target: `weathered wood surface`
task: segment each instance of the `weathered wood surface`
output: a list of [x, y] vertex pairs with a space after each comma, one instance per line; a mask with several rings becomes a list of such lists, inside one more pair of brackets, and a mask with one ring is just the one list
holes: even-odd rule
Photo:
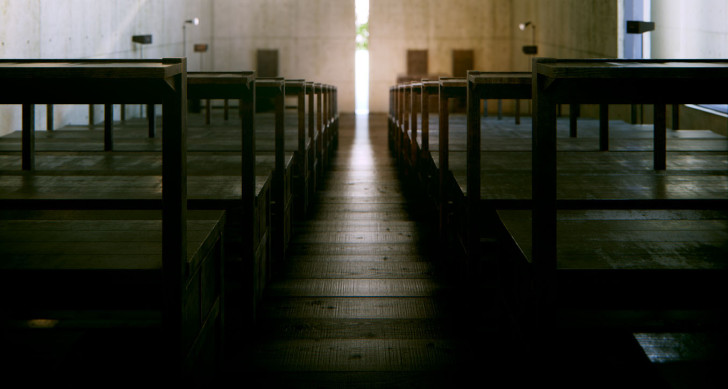
[[[632, 328], [638, 331], [653, 332], [666, 332], [675, 331], [696, 334], [718, 330], [723, 331], [725, 310], [722, 297], [728, 290], [724, 281], [728, 270], [728, 214], [724, 211], [678, 210], [591, 210], [587, 211], [558, 211], [557, 218], [555, 282], [549, 314], [557, 325], [570, 327], [577, 326], [585, 328], [614, 327]], [[518, 252], [524, 260], [533, 261], [532, 217], [530, 211], [500, 210], [498, 214], [512, 238], [513, 253]]]
[[[500, 120], [490, 117], [481, 119], [481, 151], [531, 151], [531, 142], [532, 122], [530, 116], [524, 116], [520, 125], [515, 124], [507, 118]], [[698, 129], [667, 130], [667, 151], [728, 151], [728, 143], [722, 141], [725, 137], [708, 130]], [[652, 151], [653, 126], [629, 124], [619, 120], [610, 120], [610, 151]], [[579, 138], [569, 138], [568, 133], [568, 118], [557, 118], [557, 151], [599, 151], [599, 119], [579, 118], [580, 132]], [[466, 150], [466, 118], [462, 115], [450, 115], [450, 132], [449, 151], [454, 152]], [[429, 142], [430, 151], [435, 152], [439, 143], [437, 124], [438, 115], [430, 113]], [[418, 130], [418, 144], [420, 144], [422, 132]]]
[[[451, 115], [441, 103], [441, 116], [429, 114], [428, 121], [408, 118], [408, 96], [400, 88], [392, 94], [395, 115], [391, 119], [394, 153], [407, 157], [409, 135], [396, 127], [417, 129], [414, 139], [420, 149], [417, 174], [435, 200], [440, 199], [442, 228], [453, 231], [445, 235], [454, 249], [468, 245], [468, 222], [475, 215], [485, 230], [475, 245], [492, 249], [494, 240], [491, 210], [498, 207], [531, 208], [531, 169], [540, 169], [540, 162], [556, 168], [542, 181], [542, 189], [554, 190], [556, 201], [548, 197], [539, 204], [551, 207], [606, 208], [615, 210], [558, 211], [559, 217], [565, 212], [581, 212], [586, 220], [559, 220], [554, 224], [531, 224], [530, 211], [500, 210], [498, 215], [506, 224], [505, 238], [514, 252], [526, 251], [530, 255], [531, 233], [540, 235], [539, 247], [546, 247], [546, 260], [538, 267], [528, 265], [524, 255], [521, 263], [512, 257], [495, 261], [501, 255], [488, 250], [483, 257], [475, 256], [476, 261], [488, 258], [490, 271], [500, 271], [500, 281], [513, 316], [521, 315], [531, 302], [549, 301], [533, 316], [520, 320], [536, 322], [540, 317], [550, 329], [555, 324], [573, 328], [623, 328], [699, 330], [701, 326], [720, 326], [724, 305], [717, 296], [725, 295], [725, 214], [714, 220], [692, 220], [691, 212], [716, 213], [710, 209], [725, 210], [728, 198], [728, 143], [724, 137], [707, 131], [667, 131], [665, 138], [651, 126], [632, 126], [616, 121], [608, 121], [609, 139], [597, 120], [579, 120], [584, 129], [579, 138], [569, 138], [569, 121], [553, 117], [550, 110], [544, 114], [555, 123], [552, 133], [535, 141], [530, 136], [537, 126], [527, 117], [523, 127], [512, 125], [513, 121], [477, 118], [481, 123], [477, 181], [483, 182], [479, 194], [486, 204], [482, 215], [465, 207], [468, 184], [466, 168], [466, 125], [464, 116]], [[621, 79], [615, 82], [597, 70], [575, 71], [567, 63], [558, 75], [547, 74], [544, 89], [562, 88], [547, 102], [619, 103], [638, 102], [663, 104], [686, 100], [677, 90], [690, 90], [691, 98], [723, 101], [717, 92], [701, 97], [695, 85], [710, 79], [709, 73], [726, 83], [728, 61], [717, 64], [687, 64], [700, 70], [675, 69], [677, 64], [620, 64], [608, 66], [634, 68], [610, 73]], [[549, 146], [543, 162], [532, 161], [531, 146], [537, 143]], [[440, 82], [440, 93], [455, 95], [455, 82]], [[640, 220], [659, 212], [671, 214], [673, 220]], [[544, 277], [532, 277], [533, 272], [543, 275], [556, 257], [558, 269]], [[559, 236], [554, 256], [550, 254], [549, 238]], [[638, 90], [630, 83], [634, 77], [647, 79]], [[452, 170], [455, 187], [450, 189], [450, 175], [442, 174], [441, 168]], [[429, 184], [432, 180], [446, 182], [448, 189], [437, 191], [438, 185]], [[445, 143], [449, 158], [435, 151], [441, 143]], [[449, 129], [432, 124], [444, 119], [450, 123]], [[674, 314], [681, 309], [693, 310], [699, 314]], [[448, 130], [446, 143], [439, 138], [440, 130]], [[667, 164], [660, 154], [666, 139]], [[624, 208], [651, 208], [638, 211], [617, 211]], [[664, 115], [656, 119], [664, 130]], [[454, 204], [441, 201], [446, 194]], [[587, 79], [591, 88], [579, 83]], [[620, 216], [605, 216], [609, 211]], [[583, 199], [579, 203], [565, 199]]]
[[[728, 199], [728, 142], [725, 137], [706, 130], [680, 130], [667, 132], [667, 169], [663, 173], [652, 170], [652, 126], [631, 125], [618, 121], [610, 121], [611, 143], [610, 152], [598, 152], [598, 120], [583, 120], [581, 138], [569, 138], [566, 119], [559, 121], [559, 136], [557, 141], [558, 199]], [[481, 166], [481, 198], [493, 200], [508, 199], [531, 199], [531, 159], [530, 118], [526, 117], [520, 126], [506, 120], [482, 119]], [[450, 169], [463, 193], [467, 194], [464, 117], [460, 116], [450, 122]], [[430, 151], [432, 166], [438, 167], [438, 152]], [[437, 142], [437, 132], [431, 132], [430, 137]]]
[[[558, 226], [559, 269], [728, 269], [728, 248], [725, 244], [728, 240], [728, 211], [688, 210], [595, 210], [581, 211], [563, 210], [559, 212]], [[505, 225], [518, 243], [527, 258], [531, 255], [530, 234], [530, 211], [518, 210], [500, 210], [499, 214]]]
[[[162, 196], [156, 207], [162, 210], [162, 261], [164, 273], [160, 287], [164, 294], [165, 308], [162, 318], [164, 330], [161, 337], [167, 355], [159, 369], [171, 376], [192, 375], [198, 370], [189, 368], [196, 363], [199, 350], [194, 347], [195, 337], [209, 337], [209, 330], [217, 327], [215, 323], [208, 324], [208, 311], [191, 327], [182, 309], [184, 299], [196, 292], [187, 288], [185, 263], [187, 259], [187, 234], [186, 157], [186, 58], [166, 58], [159, 60], [0, 60], [0, 79], [8, 93], [4, 93], [0, 99], [2, 104], [23, 104], [26, 109], [25, 119], [31, 119], [32, 104], [103, 104], [109, 107], [113, 103], [163, 104], [164, 140], [163, 153]], [[23, 126], [25, 142], [27, 146], [34, 130], [30, 121], [26, 120]], [[24, 169], [30, 171], [34, 169], [32, 158], [27, 155], [33, 148], [25, 147]], [[111, 142], [110, 132], [105, 130], [107, 144]], [[190, 334], [195, 336], [190, 343]]]
[[[339, 145], [311, 219], [295, 224], [301, 233], [294, 237], [283, 276], [273, 282], [260, 312], [260, 325], [255, 329], [257, 337], [249, 352], [243, 353], [228, 366], [229, 378], [244, 374], [260, 384], [305, 387], [433, 387], [466, 386], [485, 373], [492, 382], [524, 383], [529, 378], [512, 373], [524, 366], [517, 346], [510, 342], [511, 337], [497, 330], [492, 297], [479, 286], [480, 293], [472, 299], [457, 293], [463, 285], [455, 285], [438, 276], [439, 264], [450, 267], [454, 258], [437, 254], [432, 224], [421, 218], [427, 211], [407, 202], [404, 189], [398, 185], [398, 173], [386, 150], [385, 117], [370, 114], [368, 126], [359, 123], [357, 131], [369, 128], [369, 133], [353, 133], [353, 117], [343, 116]], [[563, 355], [551, 355], [552, 359], [571, 364], [565, 356], [573, 352], [583, 356], [586, 348], [579, 352], [562, 337]], [[598, 367], [582, 368], [590, 374], [609, 367], [601, 358], [589, 358]], [[624, 343], [613, 342], [610, 346], [598, 345], [599, 349], [611, 355], [616, 348], [624, 352]]]
[[[79, 151], [103, 150], [103, 138], [99, 138], [95, 130], [76, 130], [72, 127], [49, 132], [39, 132], [38, 150], [55, 150], [54, 158], [48, 159], [49, 154], [43, 154], [43, 162], [36, 165], [40, 169], [63, 168], [67, 175], [76, 170], [79, 176], [89, 174], [86, 170], [109, 170], [124, 175], [149, 173], [134, 169], [158, 168], [161, 164], [152, 154], [144, 154], [140, 152], [161, 150], [161, 140], [157, 138], [145, 138], [145, 122], [138, 120], [128, 120], [118, 127], [115, 133], [115, 154], [84, 154]], [[188, 137], [189, 163], [188, 172], [192, 175], [229, 176], [243, 172], [240, 157], [242, 137], [239, 118], [205, 125], [203, 115], [189, 115], [191, 124]], [[281, 154], [282, 176], [279, 184], [273, 184], [274, 204], [280, 204], [281, 210], [274, 210], [274, 216], [276, 247], [285, 246], [290, 239], [291, 227], [294, 211], [294, 194], [299, 215], [305, 215], [309, 182], [308, 163], [304, 157], [308, 156], [312, 141], [303, 142], [304, 151], [299, 151], [298, 115], [294, 112], [285, 116], [285, 147], [288, 151]], [[256, 172], [261, 176], [275, 169], [276, 138], [273, 130], [275, 119], [272, 114], [261, 113], [256, 116]], [[199, 185], [190, 182], [189, 189], [191, 198], [228, 199], [242, 194], [236, 184], [233, 177], [199, 178], [206, 182]], [[15, 134], [0, 138], [1, 149], [19, 151], [20, 147]], [[0, 157], [0, 168], [12, 171], [15, 166], [15, 155], [4, 153]], [[99, 193], [110, 194], [109, 189], [94, 190], [94, 198]], [[130, 153], [119, 157], [120, 149]], [[125, 189], [120, 188], [120, 196], [124, 197]], [[24, 191], [24, 196], [37, 190]], [[42, 180], [33, 184], [42, 185]], [[64, 156], [61, 151], [69, 152]]]
[[[148, 200], [161, 200], [161, 175], [142, 175], [102, 172], [98, 174], [70, 175], [61, 173], [57, 174], [21, 174], [0, 176], [0, 198], [4, 200], [108, 200], [109, 204], [116, 203], [120, 204], [124, 201], [143, 203]], [[188, 185], [189, 200], [194, 203], [206, 201], [239, 201], [241, 194], [240, 176], [206, 176], [189, 176]], [[265, 176], [258, 176], [256, 180], [257, 191], [260, 192], [269, 178]], [[116, 205], [126, 207], [130, 206]]]
[[[188, 151], [240, 151], [242, 139], [239, 118], [224, 121], [214, 116], [212, 124], [204, 125], [202, 114], [190, 114], [187, 141]], [[69, 125], [51, 132], [35, 131], [36, 152], [45, 151], [104, 151], [103, 126], [89, 130], [88, 126], [79, 126]], [[140, 119], [129, 119], [122, 123], [115, 122], [114, 151], [161, 151], [161, 137], [147, 138], [147, 121]], [[256, 151], [275, 151], [273, 128], [273, 117], [267, 113], [258, 113], [256, 117]], [[295, 112], [286, 114], [285, 150], [291, 152], [298, 150], [298, 129], [294, 124], [296, 120]], [[20, 131], [14, 131], [0, 138], [0, 151], [21, 151]], [[161, 127], [161, 121], [158, 117], [157, 122]]]
[[[0, 270], [3, 311], [3, 361], [8, 373], [49, 375], [62, 380], [75, 376], [81, 382], [90, 382], [104, 375], [126, 373], [122, 380], [144, 377], [156, 380], [169, 379], [154, 361], [165, 360], [181, 352], [183, 361], [210, 374], [209, 364], [222, 357], [222, 249], [221, 245], [222, 211], [191, 212], [187, 225], [187, 259], [182, 265], [185, 280], [178, 295], [183, 301], [168, 301], [163, 292], [164, 278], [161, 211], [75, 211], [0, 211]], [[177, 315], [182, 322], [175, 325], [183, 329], [176, 344], [170, 344], [162, 340], [173, 332], [175, 328], [162, 318]], [[156, 364], [154, 370], [145, 364]], [[169, 312], [178, 308], [183, 312]]]
[[[412, 221], [394, 169], [388, 165], [387, 153], [381, 153], [386, 141], [386, 133], [370, 133], [375, 144], [366, 139], [354, 143], [352, 116], [342, 128], [340, 149], [336, 153], [310, 220], [295, 223], [299, 232], [293, 238], [283, 278], [272, 283], [260, 314], [261, 335], [250, 352], [240, 358], [250, 363], [249, 370], [256, 380], [270, 384], [288, 384], [294, 372], [319, 384], [341, 384], [343, 370], [359, 384], [374, 383], [381, 379], [422, 383], [421, 378], [405, 373], [413, 370], [423, 373], [435, 370], [440, 378], [457, 369], [459, 343], [448, 328], [450, 310], [442, 299], [447, 289], [431, 272], [431, 255], [422, 250], [421, 226]], [[385, 371], [391, 372], [388, 379], [381, 376]], [[240, 369], [230, 368], [232, 374]]]

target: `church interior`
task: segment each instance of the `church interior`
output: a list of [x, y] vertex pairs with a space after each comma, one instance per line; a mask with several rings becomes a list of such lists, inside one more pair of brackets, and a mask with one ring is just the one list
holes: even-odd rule
[[302, 388], [616, 387], [667, 388], [725, 388], [728, 241], [728, 2], [713, 0], [0, 0], [0, 372], [10, 387], [47, 384]]

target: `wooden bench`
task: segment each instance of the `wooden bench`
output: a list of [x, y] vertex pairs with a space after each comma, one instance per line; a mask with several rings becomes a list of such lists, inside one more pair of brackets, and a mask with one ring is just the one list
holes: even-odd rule
[[[560, 193], [569, 195], [559, 202], [571, 208], [600, 207], [612, 210], [628, 208], [650, 208], [651, 218], [665, 217], [665, 212], [677, 218], [683, 208], [724, 209], [726, 196], [720, 189], [726, 174], [723, 168], [727, 146], [724, 138], [705, 131], [697, 131], [693, 134], [671, 132], [671, 145], [666, 148], [675, 154], [671, 174], [664, 176], [658, 171], [647, 170], [646, 157], [651, 155], [653, 127], [611, 123], [613, 153], [602, 153], [592, 140], [600, 138], [602, 124], [585, 121], [585, 139], [575, 139], [568, 136], [569, 123], [564, 122], [565, 136], [558, 137]], [[441, 123], [448, 124], [446, 143], [442, 130], [435, 134], [434, 143], [443, 146], [439, 152], [432, 152], [435, 170], [422, 173], [431, 181], [440, 181], [438, 187], [442, 231], [459, 233], [458, 242], [467, 253], [468, 241], [476, 245], [470, 251], [477, 252], [477, 230], [485, 220], [483, 211], [497, 210], [497, 217], [510, 222], [531, 220], [516, 209], [530, 209], [531, 132], [529, 124], [512, 134], [520, 138], [508, 138], [508, 133], [498, 128], [482, 143], [471, 141], [473, 134], [466, 136], [466, 126], [487, 124], [485, 119], [466, 121], [463, 116], [438, 117]], [[470, 93], [479, 99], [498, 94], [486, 95], [487, 85], [476, 86], [476, 77], [483, 83], [497, 83], [497, 78], [474, 72]], [[441, 80], [442, 97], [461, 96], [466, 92], [462, 80]], [[417, 136], [411, 133], [415, 126], [409, 127], [410, 137], [423, 150], [433, 143], [429, 125], [420, 125]], [[524, 73], [511, 82], [524, 83], [516, 97], [530, 99], [530, 77]], [[390, 127], [396, 128], [405, 120], [393, 109], [390, 113]], [[394, 100], [391, 106], [398, 107], [397, 87], [390, 90]], [[674, 189], [659, 191], [663, 181], [673, 183]], [[519, 87], [503, 85], [507, 93], [517, 93]], [[517, 234], [516, 225], [505, 225], [511, 234]], [[400, 130], [392, 136], [403, 136], [404, 131]], [[707, 216], [693, 215], [700, 221]], [[475, 202], [481, 209], [474, 213]], [[416, 124], [416, 115], [409, 119]], [[426, 122], [427, 115], [423, 115], [421, 122]], [[620, 168], [632, 166], [621, 173]], [[426, 136], [431, 142], [421, 142]], [[488, 134], [488, 128], [484, 128], [483, 134]], [[477, 103], [471, 100], [471, 108]]]
[[[257, 86], [253, 72], [190, 72], [188, 76], [188, 99], [206, 99], [205, 123], [210, 125], [210, 99], [237, 99], [240, 124], [240, 149], [236, 147], [232, 157], [238, 156], [239, 160], [241, 184], [241, 204], [228, 206], [228, 213], [241, 213], [236, 219], [240, 221], [230, 228], [239, 234], [234, 241], [239, 244], [227, 271], [227, 279], [234, 282], [230, 301], [236, 305], [231, 316], [239, 320], [234, 321], [237, 328], [236, 337], [242, 337], [249, 324], [249, 318], [253, 319], [267, 282], [271, 278], [270, 219], [269, 213], [271, 198], [264, 182], [260, 189], [256, 188], [256, 167], [264, 157], [257, 159], [255, 132], [255, 98]], [[192, 166], [209, 166], [216, 171], [206, 172], [194, 172], [212, 176], [239, 170], [202, 162]], [[272, 166], [270, 162], [262, 164], [260, 177], [267, 177]], [[202, 158], [206, 159], [216, 157], [203, 153]], [[221, 157], [229, 158], [228, 153], [222, 153]], [[229, 117], [225, 111], [225, 121]], [[252, 291], [248, 289], [251, 285]]]
[[322, 179], [325, 171], [330, 163], [331, 151], [333, 143], [336, 138], [335, 131], [335, 124], [338, 123], [338, 118], [334, 113], [335, 88], [327, 84], [316, 84], [315, 86], [319, 91], [317, 103], [317, 117], [321, 119], [317, 123], [319, 138], [317, 141], [317, 152], [320, 162], [319, 178]]
[[[128, 121], [118, 126], [116, 148], [114, 154], [87, 153], [83, 156], [70, 150], [87, 150], [100, 151], [103, 140], [100, 133], [79, 128], [73, 131], [59, 130], [52, 133], [40, 132], [37, 144], [41, 150], [63, 151], [62, 156], [49, 153], [44, 154], [44, 164], [37, 177], [48, 176], [48, 169], [64, 168], [68, 173], [78, 170], [78, 164], [93, 166], [94, 174], [101, 176], [119, 174], [128, 176], [136, 173], [144, 175], [158, 175], [160, 166], [153, 153], [141, 153], [137, 150], [161, 150], [159, 138], [145, 139], [141, 135], [145, 130], [139, 121]], [[203, 125], [196, 115], [189, 119], [188, 154], [190, 179], [190, 206], [196, 209], [205, 209], [222, 206], [221, 200], [234, 207], [235, 192], [241, 195], [233, 176], [241, 174], [240, 156], [241, 144], [240, 125], [236, 118], [225, 123], [216, 122], [210, 126]], [[258, 122], [256, 147], [257, 151], [256, 161], [258, 181], [256, 192], [260, 198], [266, 196], [265, 176], [275, 168], [275, 117], [271, 114], [262, 113], [257, 115]], [[284, 159], [283, 197], [287, 205], [284, 216], [284, 241], [289, 240], [291, 219], [291, 192], [295, 186], [292, 181], [294, 163], [292, 152], [285, 152]], [[0, 150], [16, 150], [20, 141], [14, 133], [0, 139]], [[153, 177], [134, 180], [137, 185], [146, 185], [146, 198], [151, 199], [157, 195]], [[298, 146], [297, 138], [301, 132], [289, 129], [283, 146], [295, 153]], [[5, 196], [15, 196], [19, 202], [17, 180], [10, 179], [5, 181]], [[109, 194], [109, 179], [100, 178], [96, 192]], [[59, 183], [49, 181], [50, 177], [34, 180], [35, 185], [41, 187]], [[0, 169], [14, 169], [12, 162], [4, 163], [4, 156], [0, 155]], [[117, 187], [117, 196], [120, 200], [128, 190]], [[309, 133], [313, 127], [315, 116], [309, 115]], [[238, 225], [238, 217], [228, 217], [228, 223]], [[238, 235], [241, 229], [227, 228], [228, 233]], [[228, 242], [238, 244], [240, 239], [228, 236]], [[266, 237], [268, 233], [266, 229], [254, 236]], [[67, 201], [73, 200], [72, 195], [60, 194]], [[312, 92], [308, 100], [314, 99], [316, 95]], [[98, 198], [108, 204], [109, 198]], [[141, 192], [132, 191], [137, 198]], [[260, 211], [259, 215], [266, 215], [266, 211]], [[25, 191], [25, 195], [37, 196]], [[313, 148], [308, 153], [315, 155]], [[309, 112], [315, 108], [310, 104]], [[235, 253], [240, 250], [228, 250]], [[224, 73], [216, 75], [222, 77]]]
[[[297, 215], [302, 218], [307, 214], [309, 205], [310, 181], [309, 163], [308, 159], [312, 148], [312, 141], [307, 137], [306, 106], [306, 99], [308, 86], [305, 80], [285, 80], [285, 90], [286, 96], [291, 96], [296, 98], [296, 113], [294, 117], [290, 118], [286, 115], [287, 120], [286, 127], [296, 129], [297, 135], [294, 154], [295, 164], [295, 169], [293, 173], [293, 184], [294, 208]], [[295, 123], [291, 123], [291, 119], [295, 119]]]
[[[292, 195], [293, 155], [286, 156], [285, 115], [284, 101], [285, 97], [285, 80], [281, 78], [263, 78], [257, 80], [256, 89], [257, 97], [272, 100], [274, 108], [272, 126], [270, 121], [264, 121], [264, 114], [256, 114], [256, 136], [272, 136], [275, 161], [274, 165], [272, 189], [272, 206], [271, 210], [272, 224], [272, 250], [274, 266], [276, 262], [281, 263], [284, 259], [291, 235], [291, 226], [292, 220], [291, 213]], [[297, 133], [293, 136], [297, 138]]]
[[[271, 200], [270, 189], [274, 159], [273, 153], [262, 155], [243, 150], [254, 149], [251, 107], [255, 82], [251, 73], [197, 73], [187, 82], [191, 96], [234, 96], [243, 102], [240, 106], [242, 115], [236, 125], [223, 128], [188, 126], [188, 150], [196, 150], [187, 153], [189, 208], [194, 209], [228, 209], [226, 236], [229, 301], [228, 321], [236, 336], [243, 334], [250, 323], [267, 279], [271, 278], [270, 215]], [[101, 141], [98, 132], [72, 128], [55, 130], [52, 135], [41, 131], [43, 150], [57, 150], [42, 153], [39, 168], [31, 174], [22, 174], [10, 163], [0, 163], [3, 171], [1, 196], [8, 206], [58, 207], [62, 208], [91, 207], [155, 208], [160, 194], [161, 154], [161, 138], [145, 139], [139, 135], [146, 131], [145, 122], [130, 121], [118, 127], [116, 149], [125, 151], [98, 152]], [[16, 149], [11, 135], [0, 139], [7, 142], [8, 148]], [[15, 158], [11, 152], [0, 157], [4, 161]], [[80, 184], [84, 190], [69, 189]]]
[[314, 196], [319, 184], [320, 184], [317, 179], [317, 172], [318, 166], [316, 148], [316, 111], [315, 107], [316, 97], [316, 93], [315, 83], [309, 80], [306, 84], [307, 108], [306, 120], [308, 133], [307, 138], [307, 142], [311, 144], [308, 148], [308, 154], [307, 158], [309, 166], [308, 168], [310, 185], [309, 183], [309, 202]]
[[[188, 213], [186, 257], [181, 267], [178, 297], [168, 296], [161, 286], [170, 267], [162, 264], [162, 217], [157, 211], [14, 211], [15, 215], [0, 211], [0, 274], [3, 299], [3, 360], [11, 360], [4, 366], [16, 373], [31, 373], [66, 378], [77, 377], [81, 382], [123, 372], [127, 379], [174, 380], [171, 371], [203, 381], [214, 379], [225, 342], [223, 326], [223, 244], [222, 233], [224, 218], [222, 212]], [[181, 322], [174, 329], [170, 327], [169, 319]], [[70, 345], [60, 340], [72, 338]]]
[[[558, 194], [560, 177], [557, 173], [556, 132], [556, 103], [625, 104], [655, 104], [654, 161], [656, 168], [665, 169], [665, 104], [686, 102], [717, 103], [726, 101], [719, 91], [728, 84], [728, 61], [680, 60], [569, 60], [539, 59], [534, 61], [534, 113], [532, 174], [532, 217], [516, 223], [505, 223], [510, 230], [523, 230], [523, 223], [530, 225], [526, 234], [514, 232], [514, 236], [530, 235], [530, 244], [520, 243], [524, 247], [530, 246], [530, 259], [539, 298], [539, 312], [547, 322], [558, 315], [559, 307], [567, 310], [579, 307], [587, 295], [593, 307], [639, 307], [649, 309], [686, 309], [705, 310], [719, 316], [724, 314], [724, 303], [715, 297], [725, 294], [726, 257], [725, 245], [712, 239], [710, 232], [726, 231], [725, 223], [728, 198], [724, 185], [702, 180], [703, 175], [700, 171], [692, 177], [692, 185], [713, 185], [714, 189], [672, 193], [664, 186], [650, 199], [571, 200]], [[565, 225], [569, 219], [586, 220], [579, 228], [580, 249], [598, 253], [598, 247], [614, 251], [614, 255], [630, 255], [619, 250], [619, 234], [610, 220], [622, 209], [640, 210], [647, 215], [630, 221], [632, 226], [639, 226], [649, 220], [661, 224], [667, 235], [656, 239], [644, 237], [639, 229], [623, 235], [630, 239], [645, 239], [652, 246], [647, 252], [637, 251], [639, 261], [633, 265], [605, 264], [598, 261], [603, 255], [594, 256], [593, 261], [568, 262], [563, 248]], [[688, 250], [673, 258], [667, 256], [661, 264], [659, 250], [670, 247], [674, 250]], [[679, 243], [683, 238], [706, 246], [696, 251]], [[659, 221], [666, 216], [660, 216], [659, 209], [667, 209], [671, 222]], [[715, 220], [718, 224], [709, 223], [702, 228], [696, 220]], [[670, 289], [678, 282], [682, 287], [678, 293], [672, 293]], [[718, 171], [716, 177], [725, 179], [726, 171]], [[602, 217], [594, 217], [599, 212], [609, 214]], [[504, 220], [514, 221], [504, 213]], [[590, 242], [604, 242], [594, 246]]]
[[[485, 72], [469, 71], [467, 79], [467, 117], [466, 150], [466, 185], [464, 211], [461, 218], [464, 222], [461, 231], [463, 245], [467, 254], [470, 258], [469, 263], [479, 260], [481, 253], [480, 247], [482, 216], [480, 209], [481, 195], [481, 135], [481, 122], [480, 101], [486, 99], [511, 99], [516, 100], [516, 107], [521, 100], [531, 98], [531, 74], [527, 72]], [[441, 147], [439, 151], [441, 160], [449, 160], [449, 151], [442, 136], [440, 142]], [[516, 115], [516, 124], [521, 124], [518, 109]]]
[[[157, 231], [157, 247], [162, 249], [151, 257], [135, 263], [122, 264], [121, 268], [162, 269], [162, 276], [153, 281], [159, 294], [142, 300], [153, 303], [161, 312], [161, 338], [156, 338], [164, 358], [161, 369], [170, 378], [204, 376], [203, 366], [214, 366], [222, 351], [222, 283], [210, 278], [221, 271], [222, 261], [215, 259], [219, 249], [219, 217], [199, 227], [206, 238], [194, 241], [209, 243], [198, 250], [189, 250], [186, 179], [186, 59], [164, 59], [160, 61], [125, 60], [0, 60], [0, 77], [7, 92], [0, 97], [0, 104], [23, 104], [23, 166], [32, 166], [34, 162], [34, 136], [32, 110], [33, 104], [140, 103], [163, 103], [164, 139], [161, 202], [157, 200], [155, 206], [161, 210], [161, 223], [148, 227]], [[35, 273], [24, 273], [30, 267], [52, 273], [77, 266], [52, 250], [49, 257], [42, 256], [30, 263], [22, 253], [13, 262], [9, 252], [2, 256], [8, 266], [2, 276], [14, 279], [18, 271], [26, 277], [23, 281], [32, 282]], [[54, 223], [25, 221], [21, 218], [17, 223], [51, 229]], [[98, 283], [94, 274], [79, 272], [84, 282]], [[214, 282], [204, 288], [206, 297], [202, 298], [200, 286], [204, 277]], [[21, 229], [12, 227], [2, 234], [12, 241], [19, 241], [9, 232]], [[107, 268], [116, 280], [117, 263], [108, 263]], [[17, 296], [5, 293], [8, 307]], [[91, 223], [95, 231], [108, 223]], [[81, 279], [74, 277], [73, 285], [80, 285]], [[71, 305], [78, 303], [83, 307], [80, 301], [62, 301]], [[93, 269], [87, 262], [80, 269]], [[121, 367], [128, 376], [135, 374]], [[120, 269], [119, 276], [129, 273]], [[131, 305], [140, 301], [130, 298]], [[13, 246], [2, 244], [3, 250]], [[33, 309], [29, 306], [22, 305], [23, 309]]]

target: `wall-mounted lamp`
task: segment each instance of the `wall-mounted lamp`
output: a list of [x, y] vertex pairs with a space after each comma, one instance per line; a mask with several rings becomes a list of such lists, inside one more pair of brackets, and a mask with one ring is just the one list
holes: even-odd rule
[[655, 22], [640, 21], [628, 20], [627, 23], [627, 34], [640, 34], [655, 30]]
[[151, 44], [152, 42], [152, 35], [133, 35], [132, 37], [132, 41], [136, 43], [143, 44]]
[[532, 30], [532, 45], [524, 45], [522, 48], [524, 54], [537, 54], [537, 47], [535, 44], [535, 26], [531, 21], [527, 21], [527, 22], [519, 24], [519, 28], [521, 31], [525, 31], [527, 27], [531, 26]]
[[528, 21], [528, 22], [519, 24], [519, 28], [521, 31], [525, 31], [526, 27], [529, 27], [527, 26], [532, 25], [532, 22]]
[[186, 19], [182, 26], [183, 30], [183, 57], [186, 57], [186, 26], [187, 24], [191, 24], [195, 26], [199, 25], [199, 18], [195, 18], [187, 20]]

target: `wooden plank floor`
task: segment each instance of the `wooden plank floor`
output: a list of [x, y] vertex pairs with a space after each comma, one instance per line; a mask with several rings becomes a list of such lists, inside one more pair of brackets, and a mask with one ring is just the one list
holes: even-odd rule
[[[532, 382], [578, 382], [578, 377], [607, 374], [619, 366], [621, 372], [638, 373], [634, 382], [646, 382], [646, 359], [630, 334], [549, 334], [563, 341], [562, 348], [536, 363], [515, 332], [500, 320], [493, 296], [479, 285], [466, 286], [454, 283], [443, 271], [455, 259], [439, 253], [433, 228], [428, 217], [435, 209], [423, 209], [412, 188], [404, 184], [387, 149], [386, 116], [372, 115], [367, 118], [342, 115], [338, 147], [322, 188], [315, 199], [312, 217], [297, 224], [287, 263], [267, 291], [255, 328], [251, 329], [248, 348], [239, 351], [226, 367], [225, 380], [246, 377], [253, 386], [311, 388], [469, 387], [474, 385], [500, 387], [505, 384], [515, 387]], [[572, 367], [567, 377], [547, 359], [553, 359]], [[549, 366], [555, 376], [545, 377], [538, 365]]]
[[267, 290], [257, 326], [251, 335], [252, 346], [236, 357], [227, 369], [232, 377], [244, 372], [258, 384], [272, 387], [442, 387], [463, 372], [467, 366], [462, 339], [455, 336], [454, 308], [446, 303], [452, 287], [436, 276], [431, 254], [427, 249], [428, 232], [412, 218], [398, 175], [386, 147], [386, 117], [371, 117], [369, 124], [364, 117], [343, 116], [338, 150], [315, 202], [312, 217], [296, 225], [289, 258], [281, 275]]

